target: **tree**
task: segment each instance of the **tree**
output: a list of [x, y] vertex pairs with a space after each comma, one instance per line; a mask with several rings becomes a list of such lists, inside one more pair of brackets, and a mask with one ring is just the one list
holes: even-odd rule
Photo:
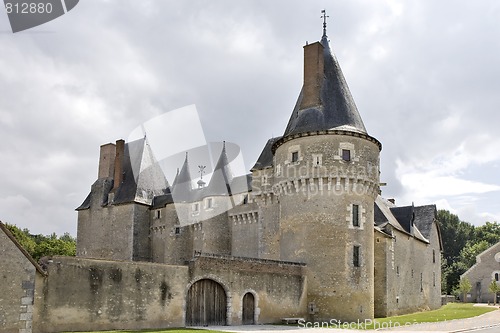
[[467, 244], [460, 252], [459, 260], [462, 262], [467, 269], [473, 266], [476, 262], [476, 256], [488, 249], [492, 244], [485, 240], [478, 241], [474, 242], [473, 240], [467, 243]]
[[487, 222], [483, 225], [475, 228], [474, 233], [474, 239], [477, 240], [482, 240], [488, 242], [488, 244], [492, 245], [497, 243], [500, 238], [500, 224], [496, 222], [490, 223], [492, 222]]
[[16, 226], [15, 225], [5, 224], [6, 228], [11, 232], [18, 242], [30, 255], [35, 251], [36, 245], [37, 245], [35, 241], [31, 236], [28, 229], [24, 229], [22, 230]]
[[492, 280], [489, 286], [489, 290], [494, 296], [494, 305], [496, 305], [497, 294], [500, 292], [500, 285], [494, 280]]
[[470, 280], [467, 278], [461, 278], [459, 284], [458, 289], [463, 296], [463, 302], [465, 303], [467, 299], [467, 294], [471, 291], [472, 287]]
[[457, 288], [461, 275], [469, 268], [460, 259], [460, 255], [461, 251], [472, 238], [474, 235], [474, 226], [466, 222], [461, 221], [457, 215], [453, 214], [446, 210], [439, 210], [437, 216], [439, 223], [443, 245], [442, 268], [442, 293], [450, 294]]
[[70, 234], [66, 233], [63, 236], [59, 237], [54, 233], [50, 235], [46, 236], [40, 234], [38, 235], [31, 235], [28, 229], [21, 229], [14, 225], [5, 224], [22, 247], [37, 261], [42, 257], [47, 256], [59, 255], [70, 256], [76, 256], [76, 240]]

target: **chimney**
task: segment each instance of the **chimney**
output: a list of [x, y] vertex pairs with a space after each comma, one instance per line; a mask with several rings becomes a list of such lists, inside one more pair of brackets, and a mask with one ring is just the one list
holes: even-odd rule
[[123, 167], [124, 149], [125, 141], [121, 139], [116, 141], [116, 151], [114, 167], [114, 184], [113, 191], [115, 191], [120, 185], [123, 179]]
[[299, 110], [303, 110], [312, 107], [321, 105], [320, 95], [321, 91], [321, 86], [324, 76], [324, 65], [323, 46], [319, 41], [305, 46], [304, 47], [304, 72], [303, 95]]
[[100, 155], [98, 173], [98, 179], [107, 178], [112, 178], [114, 173], [116, 148], [114, 143], [109, 143], [107, 144], [101, 145], [100, 150]]

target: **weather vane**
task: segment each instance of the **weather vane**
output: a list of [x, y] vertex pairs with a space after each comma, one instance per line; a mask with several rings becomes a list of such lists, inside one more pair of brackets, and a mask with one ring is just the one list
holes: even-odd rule
[[323, 18], [323, 36], [326, 36], [326, 30], [327, 22], [327, 18], [330, 17], [326, 15], [326, 10], [323, 9], [321, 12], [322, 14], [321, 18]]
[[198, 166], [199, 170], [198, 173], [200, 173], [200, 177], [202, 181], [203, 178], [203, 174], [205, 173], [205, 170], [206, 166], [200, 165]]

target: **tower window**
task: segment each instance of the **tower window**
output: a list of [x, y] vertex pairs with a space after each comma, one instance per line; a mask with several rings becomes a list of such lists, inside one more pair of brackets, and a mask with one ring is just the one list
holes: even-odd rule
[[420, 291], [423, 292], [423, 273], [421, 273], [420, 276]]
[[160, 219], [161, 217], [161, 210], [156, 210], [156, 219]]
[[359, 205], [355, 204], [353, 204], [352, 207], [352, 222], [353, 226], [358, 227], [360, 226], [359, 221]]
[[248, 195], [245, 195], [243, 199], [243, 204], [248, 204]]
[[360, 267], [360, 246], [354, 246], [353, 249], [353, 266], [356, 267]]
[[322, 164], [322, 155], [320, 154], [313, 154], [312, 156], [313, 162], [313, 166], [321, 166]]
[[180, 227], [175, 227], [174, 231], [175, 235], [179, 235], [180, 233]]
[[499, 279], [499, 273], [495, 273], [495, 281], [497, 281], [498, 283]]
[[433, 257], [433, 263], [437, 262], [436, 261], [435, 249], [433, 249], [433, 255], [432, 253]]
[[351, 151], [347, 149], [342, 149], [342, 159], [345, 161], [350, 161], [351, 159]]
[[299, 154], [298, 151], [294, 151], [296, 152], [292, 152], [291, 157], [291, 162], [293, 163], [298, 162], [299, 158]]

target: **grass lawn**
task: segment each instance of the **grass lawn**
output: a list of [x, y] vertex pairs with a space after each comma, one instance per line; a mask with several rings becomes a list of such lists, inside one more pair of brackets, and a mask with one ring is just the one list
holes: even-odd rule
[[477, 316], [496, 310], [496, 308], [489, 307], [475, 306], [470, 303], [450, 303], [437, 310], [420, 312], [412, 314], [383, 318], [375, 319], [373, 325], [367, 325], [366, 329], [380, 328], [390, 323], [392, 327], [399, 324], [399, 325], [403, 326], [408, 323], [420, 323], [439, 322], [451, 320], [468, 318]]

